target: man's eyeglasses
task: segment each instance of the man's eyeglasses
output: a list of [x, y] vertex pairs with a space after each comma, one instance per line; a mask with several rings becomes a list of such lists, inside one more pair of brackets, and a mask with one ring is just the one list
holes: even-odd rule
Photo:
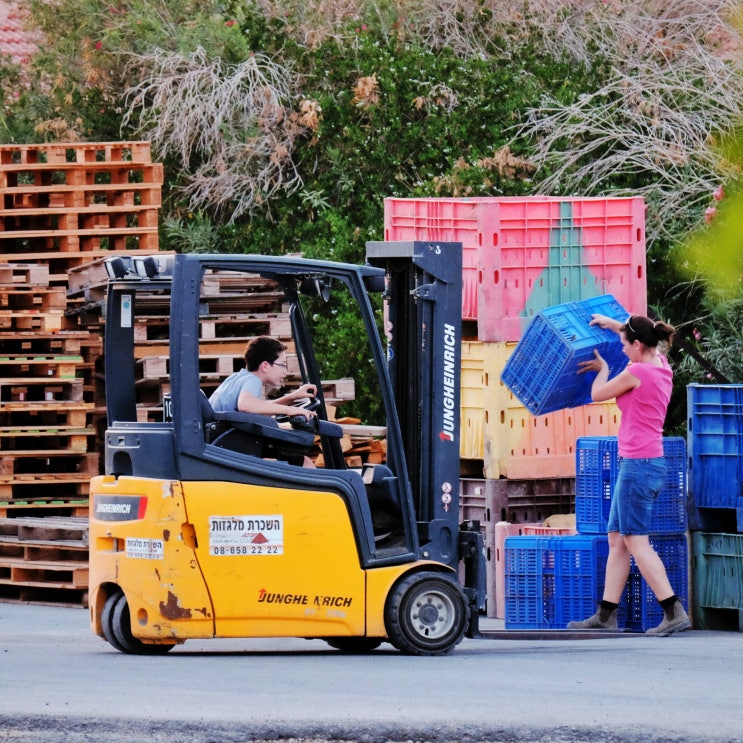
[[273, 366], [277, 366], [287, 369], [287, 364], [283, 362], [271, 362], [272, 367]]

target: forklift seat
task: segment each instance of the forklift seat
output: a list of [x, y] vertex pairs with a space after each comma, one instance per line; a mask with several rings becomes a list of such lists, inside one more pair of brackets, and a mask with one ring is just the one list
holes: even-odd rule
[[399, 515], [402, 509], [397, 488], [395, 486], [397, 481], [389, 467], [383, 464], [373, 464], [365, 463], [360, 473], [365, 486], [368, 500], [373, 513], [385, 513], [389, 515]]
[[201, 390], [200, 403], [206, 443], [240, 453], [268, 459], [276, 459], [299, 465], [314, 443], [315, 435], [308, 431], [281, 428], [276, 420], [270, 416], [233, 411], [227, 412], [214, 412], [205, 394]]

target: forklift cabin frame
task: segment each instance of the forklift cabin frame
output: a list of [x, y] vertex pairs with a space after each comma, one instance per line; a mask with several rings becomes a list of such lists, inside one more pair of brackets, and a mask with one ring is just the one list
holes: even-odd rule
[[[107, 309], [105, 366], [107, 383], [106, 473], [175, 480], [205, 480], [335, 491], [344, 499], [354, 526], [360, 563], [363, 568], [402, 563], [422, 558], [438, 561], [456, 570], [461, 556], [458, 544], [459, 396], [461, 289], [461, 248], [459, 244], [407, 242], [368, 244], [368, 266], [286, 258], [258, 256], [177, 255], [168, 260], [162, 256], [140, 260], [133, 271], [122, 263], [111, 265]], [[316, 385], [321, 403], [318, 415], [326, 467], [311, 470], [247, 456], [207, 442], [203, 401], [199, 386], [199, 309], [201, 280], [206, 270], [251, 272], [274, 280], [285, 290], [303, 381]], [[382, 478], [387, 497], [399, 505], [405, 536], [405, 548], [386, 551], [376, 545], [366, 485], [375, 485], [373, 469], [360, 473], [346, 469], [336, 435], [327, 419], [319, 371], [297, 293], [304, 286], [321, 286], [342, 281], [359, 308], [369, 340], [386, 418], [387, 459]], [[138, 292], [168, 292], [170, 283], [167, 264], [172, 261], [172, 293], [170, 301], [170, 370], [172, 422], [137, 423], [135, 388], [134, 327]], [[379, 291], [387, 284], [388, 319], [392, 327], [387, 350], [383, 349], [368, 291]], [[232, 413], [233, 424], [246, 414]]]

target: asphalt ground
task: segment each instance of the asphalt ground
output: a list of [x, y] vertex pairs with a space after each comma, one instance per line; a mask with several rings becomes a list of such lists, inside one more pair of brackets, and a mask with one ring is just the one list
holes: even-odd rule
[[[283, 638], [191, 640], [164, 656], [135, 656], [120, 654], [90, 631], [87, 610], [0, 603], [0, 740], [49, 743], [167, 741], [194, 743], [245, 741], [419, 741], [468, 743], [478, 741], [613, 743], [640, 741], [714, 743], [743, 741], [743, 636], [736, 632], [687, 631], [664, 639], [638, 635], [551, 639], [518, 639], [515, 634], [495, 635], [501, 639], [465, 639], [450, 655], [430, 658], [404, 656], [386, 644], [370, 655], [350, 656], [338, 653], [321, 641]], [[483, 630], [497, 629], [499, 623], [484, 619]]]

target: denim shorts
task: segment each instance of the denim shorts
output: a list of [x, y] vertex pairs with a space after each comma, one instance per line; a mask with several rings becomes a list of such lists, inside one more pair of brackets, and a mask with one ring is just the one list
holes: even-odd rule
[[650, 532], [653, 504], [664, 486], [666, 466], [664, 457], [653, 458], [633, 459], [621, 458], [619, 466], [619, 473], [613, 491], [607, 527], [607, 531], [620, 533], [624, 535], [648, 535]]

